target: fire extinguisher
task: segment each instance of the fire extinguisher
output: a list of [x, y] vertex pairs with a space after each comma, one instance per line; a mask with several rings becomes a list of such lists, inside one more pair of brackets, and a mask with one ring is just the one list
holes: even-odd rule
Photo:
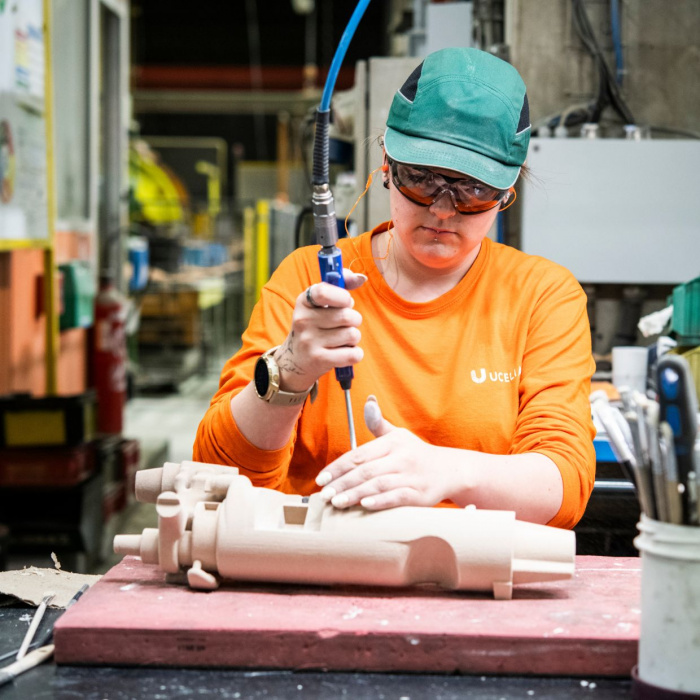
[[123, 427], [123, 419], [127, 390], [127, 352], [126, 333], [127, 301], [117, 288], [111, 276], [101, 276], [98, 294], [95, 300], [95, 326], [93, 356], [93, 374], [98, 403], [97, 416], [97, 428], [99, 433], [114, 434], [121, 434]]

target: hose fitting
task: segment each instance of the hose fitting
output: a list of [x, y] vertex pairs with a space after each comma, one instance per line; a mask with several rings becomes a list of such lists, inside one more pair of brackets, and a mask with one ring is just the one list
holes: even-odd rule
[[338, 240], [338, 231], [333, 196], [328, 184], [313, 185], [312, 201], [312, 205], [314, 220], [314, 229], [316, 242], [325, 248], [334, 246]]

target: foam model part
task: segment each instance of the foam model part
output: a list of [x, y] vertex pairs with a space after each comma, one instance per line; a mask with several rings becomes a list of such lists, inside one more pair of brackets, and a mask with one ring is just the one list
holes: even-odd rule
[[159, 528], [146, 528], [141, 535], [116, 535], [113, 548], [117, 554], [140, 556], [144, 563], [155, 564], [178, 580], [185, 571], [191, 589], [215, 590], [222, 580], [277, 582], [326, 585], [349, 584], [401, 587], [432, 583], [447, 589], [493, 592], [496, 599], [511, 599], [513, 584], [570, 579], [574, 574], [575, 536], [571, 531], [515, 520], [515, 512], [476, 509], [405, 507], [369, 512], [359, 506], [341, 511], [321, 499], [319, 493], [304, 497], [253, 486], [249, 479], [230, 467], [186, 461], [136, 473], [136, 500], [155, 504]]

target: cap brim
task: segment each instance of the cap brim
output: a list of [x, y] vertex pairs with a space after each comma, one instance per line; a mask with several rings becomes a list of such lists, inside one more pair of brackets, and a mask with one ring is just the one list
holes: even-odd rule
[[520, 172], [520, 166], [505, 165], [479, 153], [441, 142], [408, 135], [387, 127], [384, 137], [384, 146], [390, 159], [404, 163], [453, 170], [474, 178], [497, 189], [506, 190], [515, 184]]

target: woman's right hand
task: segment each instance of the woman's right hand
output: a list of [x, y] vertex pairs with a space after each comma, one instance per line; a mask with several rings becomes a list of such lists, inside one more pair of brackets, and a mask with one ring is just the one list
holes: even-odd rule
[[292, 326], [286, 341], [274, 354], [280, 370], [280, 388], [285, 391], [302, 392], [311, 387], [317, 379], [333, 368], [355, 365], [361, 361], [364, 352], [358, 345], [361, 338], [359, 327], [362, 321], [362, 315], [353, 308], [354, 304], [350, 291], [358, 288], [368, 279], [365, 275], [344, 269], [345, 289], [323, 282], [317, 283], [304, 290], [297, 298], [292, 318]]

